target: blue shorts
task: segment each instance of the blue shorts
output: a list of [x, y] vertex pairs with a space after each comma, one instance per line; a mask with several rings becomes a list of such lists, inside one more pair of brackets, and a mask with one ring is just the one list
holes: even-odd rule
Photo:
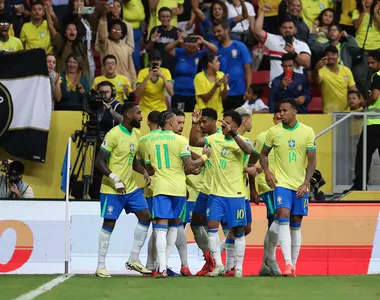
[[173, 219], [182, 218], [185, 213], [186, 207], [186, 196], [182, 196], [157, 195], [152, 198], [152, 217], [153, 219], [157, 218], [162, 219]]
[[210, 195], [209, 197], [207, 211], [207, 220], [213, 220], [221, 222], [225, 214], [226, 221], [229, 227], [233, 227], [246, 226], [246, 206], [244, 197], [239, 198], [219, 197], [221, 196]]
[[152, 201], [153, 197], [147, 197], [146, 199], [148, 206], [148, 208], [151, 215], [152, 213], [153, 202]]
[[274, 200], [274, 191], [270, 191], [260, 195], [266, 206], [267, 212], [267, 219], [271, 218], [275, 213], [276, 211]]
[[148, 205], [146, 200], [140, 188], [128, 194], [120, 195], [122, 194], [105, 194], [101, 193], [100, 195], [101, 213], [101, 217], [106, 219], [110, 219], [117, 220], [119, 217], [123, 209], [124, 209], [127, 214], [146, 209], [148, 209]]
[[[249, 200], [245, 200], [246, 214], [246, 220], [247, 224], [250, 223], [252, 223], [252, 213]], [[221, 221], [223, 231], [224, 230], [226, 230], [230, 228], [229, 224], [228, 224], [226, 215], [224, 215]]]
[[192, 216], [194, 207], [195, 206], [195, 202], [191, 201], [187, 201], [186, 204], [186, 215], [184, 220], [183, 223], [191, 223]]
[[205, 217], [207, 216], [207, 212], [208, 202], [209, 195], [200, 192], [196, 200], [193, 210], [193, 214], [195, 214], [200, 215]]
[[308, 216], [308, 194], [307, 192], [303, 198], [296, 198], [296, 191], [281, 187], [276, 187], [274, 191], [274, 195], [275, 203], [276, 210], [282, 208], [286, 208], [290, 210], [290, 214], [294, 216], [295, 215]]

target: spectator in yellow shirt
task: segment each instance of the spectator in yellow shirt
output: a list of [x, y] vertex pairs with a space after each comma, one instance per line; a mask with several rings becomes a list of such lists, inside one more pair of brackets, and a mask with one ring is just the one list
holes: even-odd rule
[[161, 67], [162, 59], [159, 51], [153, 49], [149, 54], [149, 59], [150, 67], [141, 70], [138, 75], [136, 91], [136, 96], [140, 97], [140, 107], [143, 112], [148, 113], [154, 110], [161, 111], [167, 110], [167, 104], [165, 98], [165, 90], [171, 97], [174, 94], [173, 89], [172, 78], [169, 70]]
[[327, 8], [333, 8], [334, 6], [334, 0], [302, 0], [302, 14], [303, 20], [305, 23], [309, 28], [311, 30], [313, 26], [313, 24], [317, 19], [321, 12]]
[[23, 50], [23, 46], [21, 41], [17, 38], [9, 35], [10, 23], [10, 22], [4, 15], [0, 15], [0, 50], [4, 50], [10, 52]]
[[128, 96], [132, 91], [131, 85], [127, 78], [124, 75], [118, 74], [116, 72], [117, 61], [115, 55], [108, 55], [103, 58], [103, 63], [105, 72], [104, 75], [96, 77], [92, 85], [92, 89], [96, 89], [99, 83], [105, 81], [112, 83], [115, 88], [116, 92], [115, 99], [121, 103], [123, 103], [128, 100]]
[[51, 43], [51, 37], [47, 22], [44, 18], [44, 4], [41, 0], [37, 0], [31, 3], [31, 12], [30, 14], [31, 18], [31, 22], [25, 23], [22, 28], [20, 36], [21, 41], [23, 42], [26, 50], [41, 48], [45, 49], [47, 54], [51, 54], [53, 50]]
[[201, 110], [205, 108], [212, 108], [216, 110], [219, 114], [223, 113], [223, 101], [227, 99], [229, 87], [228, 86], [228, 75], [226, 75], [222, 72], [219, 71], [220, 67], [220, 63], [216, 54], [209, 52], [202, 59], [202, 65], [204, 70], [200, 72], [195, 76], [194, 80], [194, 84], [196, 96], [196, 101], [195, 110]]

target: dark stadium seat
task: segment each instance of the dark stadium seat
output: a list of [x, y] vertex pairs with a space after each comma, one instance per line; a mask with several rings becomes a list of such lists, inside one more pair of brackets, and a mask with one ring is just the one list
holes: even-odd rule
[[252, 84], [265, 84], [267, 85], [269, 83], [270, 71], [255, 71], [257, 72], [252, 72]]
[[315, 97], [313, 96], [312, 100], [308, 106], [308, 109], [310, 114], [322, 114], [323, 112], [322, 98], [320, 97]]

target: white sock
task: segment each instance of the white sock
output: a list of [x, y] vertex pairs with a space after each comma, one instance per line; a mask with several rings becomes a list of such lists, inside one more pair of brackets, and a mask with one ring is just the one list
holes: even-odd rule
[[209, 248], [215, 261], [217, 266], [222, 265], [223, 265], [221, 257], [220, 246], [220, 241], [218, 231], [218, 229], [210, 229], [208, 230]]
[[236, 251], [235, 242], [234, 238], [229, 237], [225, 239], [226, 251], [226, 266], [227, 270], [231, 270], [235, 265]]
[[111, 236], [111, 232], [107, 231], [102, 228], [99, 235], [99, 240], [98, 259], [98, 264], [97, 269], [104, 268], [105, 268], [105, 260], [107, 253], [109, 245], [109, 241]]
[[263, 257], [262, 266], [263, 267], [265, 263], [265, 261], [268, 257], [269, 243], [269, 230], [267, 230], [264, 240], [264, 253]]
[[272, 261], [276, 261], [276, 251], [277, 245], [279, 241], [279, 224], [277, 220], [275, 220], [271, 225], [269, 229], [268, 236], [268, 259]]
[[167, 225], [159, 225], [159, 228], [155, 227], [154, 230], [155, 230], [157, 235], [156, 242], [156, 247], [158, 263], [159, 272], [161, 273], [166, 270], [166, 257], [167, 237], [167, 232], [168, 230]]
[[236, 258], [236, 270], [242, 270], [244, 258], [246, 242], [245, 238], [244, 233], [243, 234], [241, 237], [236, 237], [235, 235], [235, 240]]
[[131, 261], [138, 261], [140, 252], [145, 242], [147, 235], [148, 230], [149, 228], [149, 224], [143, 224], [139, 222], [138, 221], [134, 234], [134, 239], [132, 247], [132, 250], [129, 259]]
[[166, 254], [166, 262], [168, 263], [171, 252], [175, 244], [177, 238], [178, 228], [179, 227], [173, 226], [169, 226], [166, 239], [167, 239]]
[[156, 254], [156, 239], [157, 235], [154, 229], [149, 240], [148, 245], [148, 252], [147, 261], [146, 265], [147, 269], [152, 270], [152, 271], [155, 270]]
[[292, 266], [291, 251], [291, 238], [289, 225], [289, 221], [288, 219], [284, 220], [279, 219], [279, 240], [282, 252], [284, 257], [285, 263], [286, 265], [291, 264]]
[[291, 227], [290, 234], [291, 232], [291, 255], [293, 267], [296, 268], [296, 265], [300, 250], [302, 241], [302, 237], [300, 227], [295, 228]]
[[178, 227], [178, 229], [176, 243], [175, 243], [179, 253], [181, 262], [181, 265], [188, 267], [187, 256], [187, 242], [185, 229], [182, 224]]
[[208, 243], [208, 236], [207, 232], [203, 226], [195, 226], [191, 225], [191, 228], [193, 232], [194, 236], [194, 238], [198, 246], [202, 251], [203, 253], [205, 252], [209, 252], [210, 250]]
[[226, 237], [221, 243], [220, 248], [222, 250], [220, 250], [222, 254], [226, 249], [227, 245], [226, 244]]

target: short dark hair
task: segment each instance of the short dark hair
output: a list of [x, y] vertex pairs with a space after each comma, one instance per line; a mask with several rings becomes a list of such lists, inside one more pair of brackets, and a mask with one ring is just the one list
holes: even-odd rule
[[328, 31], [330, 31], [332, 27], [337, 27], [338, 31], [341, 32], [342, 31], [342, 27], [338, 24], [334, 22], [328, 26]]
[[377, 61], [380, 62], [380, 51], [378, 50], [372, 50], [368, 52], [368, 57], [372, 57], [373, 58]]
[[117, 64], [117, 60], [115, 56], [111, 54], [109, 54], [107, 55], [103, 58], [102, 63], [105, 64], [106, 60], [109, 59], [114, 59]]
[[259, 84], [251, 84], [250, 86], [250, 90], [251, 89], [253, 94], [257, 96], [259, 98], [261, 98], [264, 91], [264, 89], [263, 85]]
[[166, 12], [164, 11], [170, 12], [171, 16], [172, 14], [172, 10], [170, 8], [166, 7], [161, 7], [158, 12], [158, 16], [159, 16], [161, 12]]
[[104, 81], [100, 82], [98, 85], [97, 83], [97, 88], [103, 87], [106, 86], [110, 87], [112, 93], [112, 90], [115, 90], [115, 86], [109, 81]]
[[283, 99], [279, 102], [279, 106], [278, 106], [279, 108], [281, 104], [285, 104], [287, 103], [291, 105], [293, 107], [291, 108], [298, 109], [298, 106], [296, 100], [293, 98], [285, 98]]
[[128, 34], [128, 30], [126, 25], [123, 20], [117, 19], [112, 19], [107, 22], [108, 26], [108, 32], [110, 33], [114, 25], [120, 25], [122, 31], [122, 35], [121, 39], [124, 39]]
[[228, 111], [223, 114], [223, 117], [228, 117], [228, 116], [232, 118], [232, 119], [238, 126], [239, 127], [241, 126], [242, 122], [242, 118], [240, 114], [238, 112], [231, 110], [232, 111]]
[[278, 113], [280, 113], [280, 109], [278, 104], [276, 105], [275, 106], [274, 111], [274, 115]]
[[42, 5], [40, 6], [44, 7], [44, 1], [38, 0], [33, 0], [35, 1], [31, 1], [30, 5], [30, 9], [32, 9], [33, 6], [38, 5]]
[[211, 52], [212, 51], [207, 51], [203, 57], [202, 57], [200, 62], [198, 66], [198, 71], [201, 72], [203, 68], [205, 71], [207, 68], [209, 63], [212, 63], [217, 55], [216, 54]]
[[289, 16], [285, 17], [285, 18], [281, 20], [280, 24], [280, 28], [284, 23], [290, 22], [293, 23], [293, 24], [296, 28], [296, 24], [294, 20]]
[[351, 91], [348, 91], [347, 95], [353, 94], [357, 95], [360, 100], [361, 96], [361, 95], [359, 91], [353, 90], [349, 90]]
[[216, 110], [212, 108], [205, 108], [203, 109], [202, 110], [202, 116], [205, 117], [210, 118], [208, 119], [216, 120], [218, 119], [218, 115]]
[[127, 112], [139, 104], [135, 103], [136, 102], [125, 102], [123, 105], [121, 110], [122, 114], [126, 113]]
[[328, 45], [330, 46], [326, 47], [325, 52], [324, 50], [325, 55], [330, 52], [331, 53], [339, 54], [339, 53], [338, 49], [334, 46], [332, 45]]
[[216, 21], [215, 20], [215, 24], [214, 22], [213, 27], [217, 27], [217, 26], [221, 25], [224, 30], [229, 29], [230, 25], [229, 27], [229, 23], [228, 19], [224, 19]]
[[185, 117], [185, 113], [182, 111], [176, 108], [173, 108], [171, 111], [177, 116], [181, 116]]
[[281, 57], [281, 60], [282, 62], [287, 61], [293, 60], [291, 61], [295, 62], [296, 60], [296, 56], [294, 54], [290, 53], [286, 53]]
[[168, 110], [166, 110], [161, 112], [160, 111], [159, 118], [159, 125], [162, 129], [163, 128], [167, 121], [168, 120], [172, 117], [176, 115], [172, 112]]
[[151, 111], [148, 115], [148, 121], [154, 124], [159, 124], [159, 120], [160, 112], [158, 111]]

